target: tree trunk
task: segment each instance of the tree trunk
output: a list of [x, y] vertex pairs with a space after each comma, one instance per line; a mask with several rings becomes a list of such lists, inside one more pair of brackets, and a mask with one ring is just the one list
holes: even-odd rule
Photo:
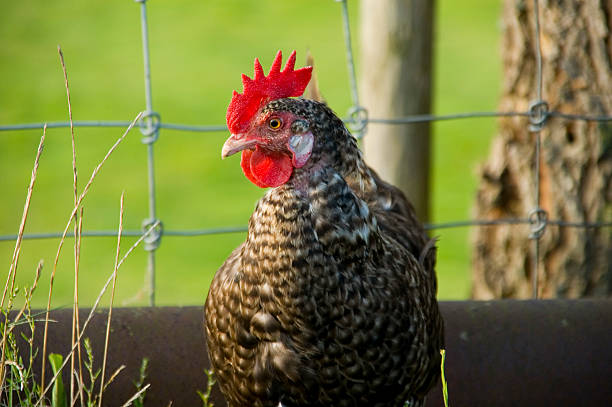
[[[559, 0], [540, 2], [541, 43], [543, 63], [542, 98], [548, 102], [550, 110], [577, 114], [612, 115], [612, 40], [610, 31], [612, 22], [612, 1]], [[541, 154], [540, 163], [541, 207], [548, 212], [548, 219], [579, 223], [611, 220], [612, 122], [588, 122], [550, 117], [541, 131]], [[560, 227], [549, 223], [540, 241], [539, 272], [540, 297], [563, 297], [608, 296], [612, 293], [611, 242], [611, 228]], [[476, 199], [475, 216], [482, 219], [526, 218], [535, 205], [535, 134], [528, 131], [528, 120], [525, 116], [500, 119], [499, 133], [493, 142], [490, 157], [480, 171], [481, 179]], [[480, 299], [513, 297], [518, 298], [531, 298], [534, 252], [528, 225], [502, 225], [475, 229], [475, 247], [473, 255], [473, 297]], [[500, 111], [527, 111], [530, 102], [536, 99], [535, 27], [533, 1], [505, 0], [503, 15], [504, 34], [502, 47], [505, 75]]]
[[[368, 110], [370, 118], [394, 118], [430, 112], [432, 81], [431, 68], [432, 64], [433, 0], [361, 0], [361, 86], [362, 104]], [[399, 187], [412, 202], [420, 219], [424, 222], [429, 217], [430, 127], [428, 123], [407, 125], [387, 125], [371, 123], [363, 143], [366, 161], [376, 170], [383, 179]]]

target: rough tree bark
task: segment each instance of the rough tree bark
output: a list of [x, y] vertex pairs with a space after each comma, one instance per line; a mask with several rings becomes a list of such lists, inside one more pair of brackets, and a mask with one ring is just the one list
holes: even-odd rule
[[[361, 0], [361, 87], [362, 103], [372, 118], [395, 118], [409, 115], [431, 113], [433, 13], [434, 0]], [[425, 222], [429, 217], [430, 127], [428, 123], [407, 125], [392, 125], [370, 124], [363, 143], [366, 161], [376, 170], [383, 179], [399, 187], [411, 200], [420, 219]]]
[[[547, 101], [551, 110], [577, 114], [612, 115], [612, 1], [557, 0], [540, 2], [541, 45], [543, 60], [543, 99]], [[572, 222], [611, 221], [612, 124], [560, 119], [550, 117], [541, 133], [542, 146], [540, 163], [541, 207], [548, 212], [548, 218]], [[540, 297], [561, 297], [608, 296], [612, 293], [611, 228], [589, 228], [561, 227], [549, 224], [541, 238], [539, 272]], [[490, 157], [481, 170], [481, 179], [476, 199], [475, 216], [482, 219], [526, 218], [536, 201], [534, 185], [535, 135], [528, 131], [528, 118], [514, 117], [499, 120], [499, 133], [493, 142]], [[473, 297], [480, 299], [513, 297], [524, 298], [532, 296], [533, 245], [528, 238], [529, 226], [505, 225], [475, 229], [473, 261]], [[504, 71], [503, 94], [500, 105], [501, 111], [527, 111], [530, 102], [536, 98], [533, 1], [505, 0], [503, 15], [504, 34], [502, 47]]]

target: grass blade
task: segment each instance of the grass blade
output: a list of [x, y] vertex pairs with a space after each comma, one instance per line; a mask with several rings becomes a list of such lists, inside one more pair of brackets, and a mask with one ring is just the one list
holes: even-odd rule
[[49, 354], [49, 359], [50, 365], [54, 374], [58, 375], [54, 383], [52, 391], [52, 407], [67, 407], [67, 401], [64, 387], [62, 378], [60, 373], [63, 360], [62, 354], [51, 353], [53, 354]]
[[445, 376], [445, 353], [446, 353], [445, 349], [441, 349], [443, 350], [440, 350], [441, 356], [441, 379], [443, 394], [444, 403], [445, 407], [449, 407], [448, 394], [448, 387], [447, 382]]

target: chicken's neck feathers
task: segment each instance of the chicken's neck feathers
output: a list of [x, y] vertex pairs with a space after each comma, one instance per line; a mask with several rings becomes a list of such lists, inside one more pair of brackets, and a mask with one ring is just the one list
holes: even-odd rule
[[343, 261], [364, 261], [380, 239], [376, 218], [366, 203], [356, 195], [340, 174], [328, 166], [312, 174], [308, 180], [304, 178], [298, 186], [293, 183], [269, 190], [259, 202], [249, 222], [248, 234], [244, 249], [246, 255], [256, 260], [258, 270], [252, 270], [261, 278], [260, 270], [270, 269], [281, 270], [285, 273], [303, 273], [304, 270], [296, 270], [295, 264], [301, 264], [302, 259], [310, 259], [316, 251], [325, 256], [343, 258]]

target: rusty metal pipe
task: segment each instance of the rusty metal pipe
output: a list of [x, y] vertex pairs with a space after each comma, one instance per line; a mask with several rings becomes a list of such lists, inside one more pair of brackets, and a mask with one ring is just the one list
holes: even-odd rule
[[[483, 302], [477, 301], [444, 302], [440, 304], [446, 323], [446, 375], [449, 385], [450, 402], [453, 407], [464, 406], [607, 406], [612, 405], [612, 300], [554, 300], [526, 301], [504, 300]], [[137, 379], [142, 357], [150, 358], [147, 382], [152, 383], [144, 402], [147, 407], [166, 407], [172, 399], [174, 407], [202, 405], [195, 390], [205, 390], [206, 378], [203, 372], [209, 365], [204, 340], [202, 307], [166, 307], [162, 308], [126, 308], [114, 309], [107, 370], [111, 372], [122, 364], [127, 367], [109, 387], [104, 398], [104, 406], [121, 406], [135, 391], [133, 382]], [[48, 351], [66, 354], [70, 345], [71, 309], [52, 311], [51, 318], [57, 322], [50, 324]], [[100, 363], [102, 356], [107, 312], [103, 309], [93, 319], [85, 335], [91, 339], [95, 359]], [[443, 406], [440, 385], [429, 394], [427, 406]], [[216, 387], [211, 398], [216, 407], [226, 406]], [[36, 343], [40, 345], [42, 329], [38, 329]], [[81, 322], [89, 310], [81, 310]], [[66, 371], [63, 380], [69, 382]]]

